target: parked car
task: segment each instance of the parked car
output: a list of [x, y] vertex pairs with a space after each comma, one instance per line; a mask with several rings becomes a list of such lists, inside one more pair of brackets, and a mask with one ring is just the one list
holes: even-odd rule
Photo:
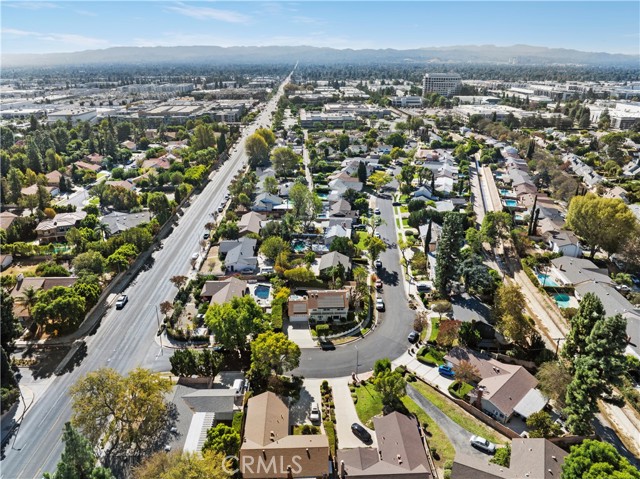
[[383, 288], [383, 284], [381, 280], [377, 280], [375, 284], [376, 289], [381, 290]]
[[199, 254], [200, 253], [196, 252], [192, 255], [191, 259], [194, 261], [198, 260], [199, 256]]
[[203, 235], [203, 239], [205, 240], [209, 239], [210, 235], [210, 233], [209, 232], [205, 232]]
[[330, 341], [321, 341], [320, 344], [321, 349], [324, 351], [331, 351], [336, 349], [335, 345]]
[[370, 434], [364, 427], [357, 423], [353, 423], [351, 426], [351, 429], [354, 435], [364, 442], [366, 444], [368, 444], [372, 442], [371, 436]]
[[431, 291], [431, 286], [429, 283], [425, 282], [420, 282], [416, 284], [416, 288], [418, 292], [422, 292], [426, 293], [430, 291]]
[[377, 238], [381, 238], [381, 234], [380, 233], [376, 231], [374, 234], [375, 237]]
[[221, 205], [220, 205], [217, 210], [218, 213], [221, 213], [224, 209], [225, 208]]
[[375, 208], [374, 212], [376, 215], [380, 215], [381, 213], [379, 208]]
[[393, 203], [392, 201], [392, 206], [401, 206], [402, 204], [402, 203], [398, 201], [394, 201]]
[[382, 262], [379, 260], [375, 260], [374, 264], [376, 268], [381, 268], [382, 266]]
[[444, 365], [440, 365], [438, 369], [439, 374], [440, 374], [446, 377], [452, 378], [456, 375], [455, 374], [451, 367]]
[[414, 331], [413, 331], [409, 333], [408, 338], [407, 338], [410, 343], [413, 344], [417, 342], [420, 336], [418, 332]]
[[124, 295], [120, 295], [116, 302], [116, 309], [118, 310], [123, 309], [126, 304], [128, 301], [128, 296], [123, 294]]
[[382, 298], [377, 298], [376, 301], [376, 310], [381, 311], [385, 311], [385, 304]]
[[495, 444], [491, 443], [486, 439], [476, 435], [470, 437], [470, 444], [474, 447], [483, 451], [490, 454], [494, 454], [496, 449]]
[[318, 403], [314, 402], [311, 406], [309, 419], [310, 418], [311, 423], [320, 423], [321, 421], [321, 415]]

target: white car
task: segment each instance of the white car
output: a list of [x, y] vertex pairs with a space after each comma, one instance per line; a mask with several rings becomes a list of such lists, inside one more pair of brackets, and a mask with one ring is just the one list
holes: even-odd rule
[[380, 260], [376, 260], [374, 263], [375, 267], [377, 268], [381, 268], [382, 266], [382, 262]]
[[494, 454], [496, 449], [495, 444], [491, 443], [486, 439], [482, 437], [474, 435], [470, 439], [470, 444], [475, 447], [485, 452], [490, 454]]
[[317, 423], [321, 422], [321, 415], [318, 403], [314, 402], [311, 406], [309, 419], [310, 418], [311, 423]]
[[193, 254], [191, 258], [194, 262], [195, 261], [199, 259], [199, 253], [197, 252]]
[[381, 213], [379, 208], [375, 208], [374, 212], [376, 215], [380, 215]]
[[385, 304], [382, 298], [378, 297], [376, 300], [376, 310], [380, 311], [384, 311], [385, 309]]

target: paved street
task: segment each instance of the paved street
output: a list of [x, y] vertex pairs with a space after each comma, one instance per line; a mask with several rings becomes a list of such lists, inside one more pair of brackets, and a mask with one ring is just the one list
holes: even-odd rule
[[[379, 323], [376, 329], [363, 339], [343, 346], [338, 346], [332, 351], [324, 351], [318, 348], [308, 349], [303, 348], [300, 365], [293, 373], [302, 375], [306, 378], [326, 378], [350, 376], [352, 372], [362, 372], [372, 370], [375, 360], [386, 357], [392, 359], [397, 358], [406, 351], [409, 345], [407, 337], [413, 326], [414, 313], [408, 306], [398, 248], [389, 246], [387, 251], [381, 254], [382, 268], [377, 273], [384, 283], [383, 296], [387, 310], [379, 315]], [[377, 228], [382, 238], [389, 244], [396, 244], [397, 236], [391, 199], [377, 198], [377, 204], [386, 223]]]
[[[152, 267], [146, 271], [141, 272], [126, 290], [130, 300], [122, 311], [111, 309], [102, 318], [100, 327], [94, 335], [86, 338], [87, 355], [80, 365], [70, 373], [55, 378], [43, 396], [36, 400], [25, 417], [14, 438], [6, 445], [1, 465], [2, 470], [0, 478], [7, 479], [41, 478], [44, 472], [53, 472], [62, 451], [61, 435], [64, 423], [71, 418], [71, 402], [68, 393], [71, 386], [82, 376], [101, 367], [111, 367], [123, 374], [138, 366], [164, 371], [169, 369], [170, 350], [161, 351], [154, 339], [158, 327], [155, 307], [165, 300], [171, 299], [177, 291], [168, 280], [171, 276], [188, 273], [190, 269], [190, 256], [198, 249], [204, 225], [210, 218], [209, 213], [220, 204], [234, 175], [246, 164], [247, 158], [241, 146], [213, 176], [198, 198], [194, 198], [161, 250], [154, 253]], [[250, 127], [244, 130], [241, 142], [261, 124], [267, 124], [282, 92], [282, 87], [279, 92]]]

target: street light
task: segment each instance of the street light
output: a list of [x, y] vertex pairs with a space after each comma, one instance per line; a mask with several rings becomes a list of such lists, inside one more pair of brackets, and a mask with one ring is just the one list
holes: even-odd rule
[[162, 333], [160, 329], [160, 320], [158, 308], [158, 305], [155, 305], [156, 315], [157, 320], [158, 330], [160, 333], [160, 339], [161, 353], [163, 356], [163, 354]]
[[561, 340], [565, 340], [567, 338], [563, 337], [560, 337], [562, 338], [553, 338], [556, 342], [555, 359], [559, 358], [558, 357], [559, 344]]
[[359, 354], [359, 351], [357, 345], [354, 345], [356, 352], [356, 359], [355, 372], [357, 378], [358, 372]]

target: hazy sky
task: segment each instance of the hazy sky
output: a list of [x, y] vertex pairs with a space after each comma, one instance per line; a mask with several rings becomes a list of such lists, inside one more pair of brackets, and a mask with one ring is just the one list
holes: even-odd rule
[[441, 2], [419, 1], [359, 1], [349, 2], [327, 1], [269, 2], [245, 1], [224, 2], [120, 1], [9, 1], [1, 0], [2, 53], [33, 53], [66, 52], [117, 46], [234, 45], [306, 45], [342, 48], [406, 48], [474, 44], [514, 45], [523, 44], [593, 51], [640, 54], [640, 2], [540, 1], [536, 2], [510, 1], [489, 2], [479, 1], [453, 1]]

